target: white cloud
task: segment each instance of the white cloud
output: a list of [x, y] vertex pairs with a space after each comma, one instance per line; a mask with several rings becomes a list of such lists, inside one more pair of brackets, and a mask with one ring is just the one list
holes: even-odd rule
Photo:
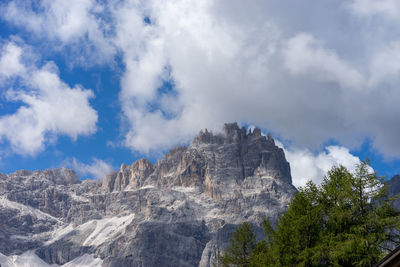
[[[373, 136], [379, 149], [388, 155], [400, 155], [383, 142], [383, 133], [399, 133], [400, 129], [394, 124], [383, 130], [382, 121], [400, 111], [398, 106], [390, 104], [383, 110], [378, 107], [385, 104], [384, 91], [395, 98], [397, 94], [390, 88], [381, 88], [382, 80], [370, 87], [371, 73], [375, 72], [372, 58], [381, 52], [362, 42], [361, 31], [340, 35], [344, 42], [337, 44], [324, 41], [332, 39], [328, 31], [315, 31], [314, 26], [296, 22], [294, 16], [293, 21], [274, 18], [269, 11], [271, 4], [243, 5], [238, 2], [232, 3], [236, 10], [222, 9], [213, 1], [190, 2], [184, 1], [167, 2], [149, 1], [143, 10], [134, 5], [129, 6], [135, 11], [129, 11], [124, 7], [123, 12], [131, 14], [131, 20], [116, 15], [116, 24], [124, 32], [118, 35], [118, 46], [122, 49], [127, 68], [121, 84], [121, 104], [128, 126], [125, 144], [135, 150], [146, 152], [170, 147], [173, 143], [186, 141], [201, 128], [213, 128], [227, 121], [247, 122], [273, 130], [300, 146], [318, 147], [320, 143], [333, 138], [352, 148], [360, 144], [360, 135]], [[168, 66], [170, 78], [175, 84], [174, 92], [164, 94], [157, 90], [163, 78], [167, 77], [165, 70]], [[153, 23], [150, 27], [140, 20], [144, 10], [148, 11]], [[171, 117], [168, 110], [159, 100], [168, 94], [168, 106], [176, 107]], [[294, 30], [296, 23], [303, 26], [300, 32]], [[332, 10], [320, 8], [327, 15]], [[350, 21], [349, 14], [339, 13]], [[360, 58], [368, 63], [360, 65]], [[132, 40], [132, 45], [122, 40]], [[400, 147], [395, 142], [395, 146], [400, 152]], [[284, 8], [283, 4], [273, 8]], [[316, 9], [321, 7], [315, 1]], [[362, 54], [364, 50], [371, 54]]]
[[73, 169], [81, 176], [88, 176], [91, 178], [99, 179], [99, 180], [103, 179], [105, 175], [109, 173], [113, 170], [112, 165], [100, 159], [94, 158], [92, 160], [91, 164], [85, 164], [81, 162], [75, 158], [70, 159], [72, 160], [68, 160], [64, 163], [67, 167], [71, 167]]
[[328, 146], [321, 152], [316, 154], [307, 149], [285, 148], [283, 146], [280, 142], [276, 142], [278, 146], [282, 147], [284, 149], [286, 158], [290, 164], [293, 184], [297, 187], [304, 186], [310, 180], [317, 184], [320, 184], [327, 173], [332, 167], [342, 165], [351, 171], [354, 171], [356, 166], [361, 162], [359, 158], [351, 154], [348, 148], [341, 146]]
[[0, 75], [4, 78], [9, 78], [15, 75], [18, 75], [26, 71], [24, 66], [21, 62], [22, 49], [20, 47], [13, 43], [8, 43], [2, 48], [0, 62]]
[[338, 82], [343, 88], [359, 88], [363, 86], [364, 79], [360, 73], [337, 56], [335, 52], [331, 50], [324, 49], [321, 43], [315, 39], [311, 34], [301, 33], [288, 40], [287, 48], [283, 50], [284, 56], [284, 63], [291, 73], [304, 75], [324, 81], [331, 82]]
[[[325, 141], [333, 139], [352, 149], [369, 137], [375, 147], [387, 157], [400, 157], [400, 124], [398, 120], [400, 92], [397, 88], [400, 81], [397, 62], [400, 25], [397, 19], [384, 19], [398, 17], [398, 1], [381, 0], [381, 7], [371, 0], [333, 1], [312, 0], [306, 5], [301, 1], [255, 1], [247, 2], [238, 0], [168, 1], [155, 0], [143, 1], [60, 1], [40, 1], [35, 11], [22, 1], [13, 1], [6, 5], [5, 19], [11, 23], [22, 26], [47, 40], [60, 42], [60, 52], [70, 49], [83, 50], [80, 60], [90, 62], [100, 55], [112, 56], [117, 53], [125, 67], [121, 75], [120, 102], [123, 115], [124, 145], [141, 152], [158, 151], [188, 140], [202, 128], [214, 128], [228, 121], [244, 122], [272, 130], [299, 147], [316, 148]], [[167, 80], [175, 85], [173, 89], [164, 91], [158, 89]], [[145, 15], [151, 19], [150, 25], [144, 21]]]
[[69, 59], [69, 63], [88, 64], [108, 62], [115, 53], [115, 49], [110, 42], [107, 41], [105, 37], [110, 30], [99, 14], [107, 11], [106, 7], [95, 0], [71, 0], [67, 1], [59, 0], [27, 1], [11, 1], [7, 4], [2, 6], [3, 18], [7, 21], [24, 29], [33, 33], [37, 39], [43, 37], [52, 41], [50, 48], [54, 49], [64, 49], [66, 45], [70, 50]]
[[[218, 25], [213, 17], [208, 16], [211, 1], [204, 1], [192, 3], [179, 1], [173, 4], [154, 2], [150, 4], [151, 16], [155, 24], [151, 26], [140, 23], [135, 23], [134, 32], [143, 33], [141, 43], [134, 46], [122, 46], [127, 69], [121, 84], [121, 101], [124, 113], [131, 128], [127, 133], [126, 144], [134, 149], [145, 151], [168, 148], [172, 142], [180, 142], [188, 139], [202, 127], [212, 128], [229, 119], [225, 115], [220, 109], [224, 107], [223, 99], [229, 89], [237, 90], [237, 87], [246, 82], [243, 77], [260, 75], [259, 65], [263, 55], [267, 57], [270, 52], [257, 54], [249, 50], [245, 58], [236, 57], [243, 52], [240, 49], [244, 44], [233, 39], [227, 31], [237, 31], [234, 27], [227, 29]], [[156, 89], [161, 86], [163, 80], [172, 79], [176, 86], [172, 93], [161, 93]], [[131, 12], [131, 19], [127, 20], [122, 16], [116, 16], [119, 25], [122, 30], [130, 28], [126, 25], [132, 20], [140, 21], [132, 17], [140, 12]], [[245, 64], [249, 69], [249, 73], [243, 74], [241, 64]], [[231, 63], [236, 58], [243, 61], [236, 64]], [[226, 105], [230, 111], [230, 102], [227, 97]], [[236, 34], [243, 35], [251, 35], [243, 31]], [[239, 97], [244, 93], [239, 90], [236, 95]], [[264, 37], [259, 41], [264, 41], [270, 37]], [[247, 36], [237, 36], [243, 39]], [[237, 98], [232, 102], [239, 102]]]
[[378, 53], [374, 55], [371, 61], [371, 75], [369, 83], [372, 87], [382, 82], [390, 82], [394, 80], [397, 80], [400, 75], [400, 41], [396, 41], [390, 43], [383, 47]]
[[372, 0], [352, 0], [349, 5], [352, 11], [356, 14], [360, 16], [364, 16], [381, 15], [389, 17], [393, 19], [400, 20], [400, 2], [396, 0], [378, 0], [380, 1]]
[[[89, 99], [94, 97], [93, 92], [85, 89], [78, 85], [72, 88], [61, 80], [57, 73], [57, 68], [54, 63], [50, 62], [38, 69], [35, 65], [24, 66], [20, 59], [23, 50], [14, 43], [8, 43], [2, 47], [3, 55], [0, 61], [9, 60], [9, 47], [18, 52], [12, 62], [18, 71], [13, 71], [12, 75], [19, 79], [19, 83], [14, 84], [15, 88], [8, 89], [5, 94], [6, 100], [14, 102], [18, 102], [22, 103], [15, 113], [4, 115], [0, 118], [0, 140], [7, 140], [15, 153], [33, 155], [44, 149], [46, 144], [55, 140], [58, 135], [66, 135], [74, 139], [81, 135], [89, 135], [96, 132], [97, 112], [89, 105]], [[6, 79], [10, 77], [10, 73], [0, 72], [0, 78]]]

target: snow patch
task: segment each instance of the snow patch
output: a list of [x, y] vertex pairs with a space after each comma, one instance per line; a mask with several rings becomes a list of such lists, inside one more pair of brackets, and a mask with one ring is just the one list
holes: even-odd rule
[[196, 193], [198, 192], [198, 188], [192, 187], [174, 186], [176, 187], [172, 187], [172, 190], [178, 191], [184, 193]]
[[6, 197], [2, 196], [0, 198], [0, 205], [4, 208], [14, 209], [18, 210], [21, 214], [22, 215], [29, 215], [33, 217], [35, 217], [41, 220], [45, 220], [49, 219], [57, 221], [59, 223], [63, 223], [59, 219], [41, 211], [38, 209], [28, 206], [9, 200]]
[[145, 189], [151, 189], [155, 188], [154, 185], [146, 185], [142, 187], [138, 188], [135, 188], [130, 185], [129, 185], [122, 191], [127, 192], [134, 192], [139, 191]]
[[50, 265], [48, 264], [37, 256], [34, 252], [35, 251], [28, 251], [20, 255], [18, 255], [6, 256], [0, 253], [0, 263], [2, 267], [54, 267], [59, 265]]
[[0, 253], [0, 265], [5, 267], [14, 266], [12, 261], [10, 257], [5, 256], [4, 254]]
[[61, 266], [64, 267], [94, 267], [101, 266], [102, 262], [103, 262], [100, 258], [96, 258], [91, 254], [85, 254], [81, 256], [76, 258], [73, 260]]
[[96, 246], [103, 243], [107, 240], [112, 238], [119, 234], [121, 234], [133, 219], [135, 214], [132, 214], [127, 216], [121, 217], [114, 217], [91, 221], [84, 224], [77, 228], [82, 228], [83, 231], [88, 228], [91, 228], [91, 225], [95, 224], [95, 228], [93, 231], [83, 243], [82, 246]]
[[67, 225], [67, 226], [57, 230], [53, 232], [52, 237], [52, 238], [43, 244], [46, 246], [47, 246], [53, 243], [58, 240], [59, 240], [63, 238], [74, 230], [74, 228], [72, 224]]
[[125, 231], [126, 226], [128, 226], [136, 215], [133, 214], [125, 216], [121, 217], [113, 217], [96, 220], [92, 220], [85, 223], [76, 227], [71, 224], [53, 233], [52, 239], [44, 243], [46, 246], [64, 238], [65, 237], [75, 231], [74, 236], [79, 235], [83, 233], [90, 233], [81, 245], [86, 246], [98, 246], [110, 239], [112, 239], [121, 234]]
[[72, 199], [78, 202], [89, 202], [89, 199], [88, 198], [83, 196], [79, 196], [75, 194], [72, 194], [70, 195]]
[[63, 265], [59, 265], [55, 264], [50, 265], [44, 261], [33, 252], [35, 251], [28, 251], [20, 255], [5, 256], [4, 254], [0, 253], [0, 265], [3, 267], [96, 267], [101, 265], [103, 261], [99, 258], [95, 258], [93, 255], [85, 254]]

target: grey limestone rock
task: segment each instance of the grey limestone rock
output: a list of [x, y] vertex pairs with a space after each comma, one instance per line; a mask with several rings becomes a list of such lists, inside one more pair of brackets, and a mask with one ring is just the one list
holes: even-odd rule
[[107, 192], [119, 191], [124, 190], [127, 186], [131, 186], [133, 188], [140, 188], [143, 184], [144, 180], [154, 171], [152, 163], [145, 159], [141, 159], [128, 166], [122, 164], [119, 172], [113, 172], [107, 175], [106, 176], [103, 181], [103, 189]]
[[110, 173], [101, 181], [90, 180], [80, 181], [73, 171], [64, 168], [34, 172], [18, 171], [10, 175], [0, 174], [0, 252], [6, 255], [19, 254], [27, 250], [35, 250], [37, 255], [50, 264], [63, 264], [85, 254], [90, 254], [103, 260], [103, 266], [210, 266], [217, 260], [216, 256], [226, 245], [236, 226], [245, 221], [252, 223], [258, 233], [263, 233], [260, 227], [263, 216], [274, 222], [286, 208], [296, 189], [291, 182], [290, 168], [282, 149], [278, 148], [270, 135], [264, 136], [259, 129], [247, 131], [235, 123], [225, 124], [222, 132], [215, 134], [206, 130], [200, 132], [188, 146], [176, 146], [154, 165], [144, 158], [129, 165], [122, 164], [120, 170]]
[[[387, 180], [388, 188], [388, 193], [389, 197], [392, 197], [400, 195], [400, 175], [394, 175], [388, 182]], [[393, 205], [396, 210], [400, 211], [400, 197], [397, 197], [394, 202]]]

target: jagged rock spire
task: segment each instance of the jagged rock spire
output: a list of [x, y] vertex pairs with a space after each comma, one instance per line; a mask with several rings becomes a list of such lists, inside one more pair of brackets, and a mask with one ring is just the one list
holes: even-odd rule
[[[103, 188], [109, 191], [121, 191], [129, 185], [136, 187], [148, 183], [156, 183], [160, 186], [200, 186], [214, 193], [218, 191], [216, 184], [223, 180], [233, 179], [237, 182], [257, 173], [273, 177], [291, 184], [290, 166], [286, 160], [282, 149], [276, 146], [271, 135], [263, 136], [260, 129], [256, 128], [252, 131], [247, 132], [245, 127], [240, 127], [235, 123], [225, 123], [221, 133], [214, 134], [206, 129], [200, 131], [188, 148], [184, 146], [176, 146], [162, 159], [154, 166], [149, 162], [142, 159], [127, 167], [123, 165], [120, 171], [109, 175], [104, 179]], [[145, 170], [139, 170], [138, 165], [145, 166]]]

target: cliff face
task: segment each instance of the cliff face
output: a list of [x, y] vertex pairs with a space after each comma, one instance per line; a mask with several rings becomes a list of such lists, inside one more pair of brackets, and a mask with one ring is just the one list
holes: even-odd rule
[[[389, 197], [393, 197], [400, 194], [400, 175], [394, 175], [388, 182], [387, 180], [388, 190], [388, 195]], [[394, 201], [393, 205], [396, 210], [400, 211], [400, 199], [399, 197]]]
[[215, 135], [206, 130], [200, 132], [198, 136], [194, 138], [189, 147], [175, 147], [161, 160], [154, 165], [145, 159], [138, 160], [130, 166], [122, 165], [120, 171], [109, 174], [104, 180], [103, 187], [107, 192], [119, 191], [128, 188], [133, 189], [148, 185], [156, 185], [162, 187], [182, 186], [186, 187], [199, 186], [210, 193], [214, 187], [219, 193], [229, 196], [230, 192], [223, 189], [232, 184], [240, 184], [247, 178], [255, 175], [269, 177], [291, 184], [290, 166], [286, 160], [282, 149], [276, 146], [271, 136], [262, 136], [259, 128], [247, 134], [244, 126], [240, 129], [237, 124], [225, 124], [223, 133]]
[[222, 133], [214, 134], [204, 130], [188, 146], [176, 147], [154, 165], [144, 158], [128, 166], [123, 164], [119, 171], [108, 174], [101, 183], [96, 181], [78, 181], [73, 172], [64, 168], [32, 173], [21, 171], [0, 177], [0, 244], [0, 253], [7, 255], [18, 254], [28, 250], [35, 250], [36, 255], [50, 264], [62, 264], [89, 256], [97, 258], [105, 266], [210, 266], [216, 259], [216, 253], [224, 247], [237, 224], [247, 221], [259, 226], [263, 217], [275, 221], [279, 214], [283, 212], [296, 189], [291, 184], [290, 168], [282, 150], [276, 146], [271, 136], [263, 136], [258, 128], [249, 132], [235, 124], [226, 124]]

